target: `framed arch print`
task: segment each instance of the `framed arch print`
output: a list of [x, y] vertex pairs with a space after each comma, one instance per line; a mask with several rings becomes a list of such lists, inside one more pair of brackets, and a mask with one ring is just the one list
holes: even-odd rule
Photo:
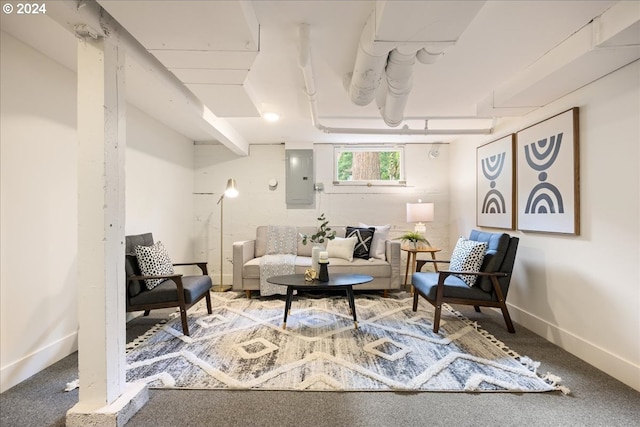
[[580, 235], [579, 172], [579, 143], [578, 108], [576, 107], [559, 114], [522, 130], [517, 133], [516, 155], [517, 159], [517, 229], [525, 231], [534, 231]]
[[515, 158], [514, 153], [515, 135], [512, 134], [488, 143], [477, 148], [476, 210], [476, 221], [478, 226], [513, 229], [515, 222], [515, 177], [514, 172]]

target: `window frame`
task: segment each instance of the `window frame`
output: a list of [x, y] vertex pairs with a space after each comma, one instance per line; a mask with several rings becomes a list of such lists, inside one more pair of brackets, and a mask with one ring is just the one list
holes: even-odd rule
[[[405, 163], [405, 155], [404, 157], [405, 148], [405, 144], [360, 144], [356, 145], [333, 145], [333, 184], [341, 186], [365, 186], [369, 187], [376, 186], [406, 186]], [[339, 173], [339, 168], [338, 164], [340, 156], [343, 152], [399, 152], [399, 180], [340, 180], [338, 175]]]

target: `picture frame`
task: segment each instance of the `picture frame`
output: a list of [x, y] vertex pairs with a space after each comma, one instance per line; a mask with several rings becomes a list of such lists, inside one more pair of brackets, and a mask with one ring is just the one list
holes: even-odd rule
[[579, 153], [579, 109], [575, 107], [519, 131], [516, 136], [517, 200], [517, 229], [524, 231], [556, 233], [579, 235], [580, 231]]
[[478, 226], [508, 229], [514, 229], [515, 223], [515, 158], [514, 154], [515, 146], [515, 134], [511, 134], [478, 147], [476, 151], [477, 165], [476, 192], [476, 222]]

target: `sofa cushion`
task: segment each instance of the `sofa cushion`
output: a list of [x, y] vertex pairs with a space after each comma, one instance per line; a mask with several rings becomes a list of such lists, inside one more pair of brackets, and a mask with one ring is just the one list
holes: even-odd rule
[[337, 237], [327, 242], [327, 250], [329, 258], [339, 258], [344, 259], [348, 261], [353, 261], [353, 254], [357, 239], [356, 237], [351, 237], [345, 238]]
[[[135, 250], [142, 275], [150, 275], [148, 276], [174, 274], [174, 269], [168, 254], [161, 241], [159, 241], [150, 246], [136, 246]], [[167, 279], [146, 279], [145, 282], [147, 289], [151, 290]]]
[[375, 227], [354, 227], [348, 226], [346, 229], [346, 237], [356, 237], [356, 242], [353, 253], [353, 257], [356, 258], [368, 259], [370, 256], [370, 251], [372, 247], [375, 230]]
[[[449, 270], [454, 271], [458, 271], [479, 272], [487, 247], [487, 243], [470, 240], [461, 236], [455, 246], [450, 262]], [[459, 277], [469, 286], [473, 286], [476, 282], [477, 276], [473, 275], [456, 275]]]
[[388, 237], [390, 229], [390, 224], [385, 225], [381, 226], [372, 226], [361, 223], [358, 226], [367, 228], [370, 227], [375, 227], [375, 233], [373, 239], [372, 246], [370, 252], [370, 257], [379, 259], [384, 260], [386, 259], [386, 241]]

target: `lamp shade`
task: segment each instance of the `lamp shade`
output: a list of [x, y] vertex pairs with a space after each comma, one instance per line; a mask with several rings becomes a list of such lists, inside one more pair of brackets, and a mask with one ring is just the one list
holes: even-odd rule
[[408, 223], [415, 223], [430, 222], [434, 220], [434, 203], [406, 203], [406, 218]]
[[227, 197], [233, 198], [237, 197], [239, 193], [236, 187], [235, 179], [228, 179], [226, 188], [224, 194]]

